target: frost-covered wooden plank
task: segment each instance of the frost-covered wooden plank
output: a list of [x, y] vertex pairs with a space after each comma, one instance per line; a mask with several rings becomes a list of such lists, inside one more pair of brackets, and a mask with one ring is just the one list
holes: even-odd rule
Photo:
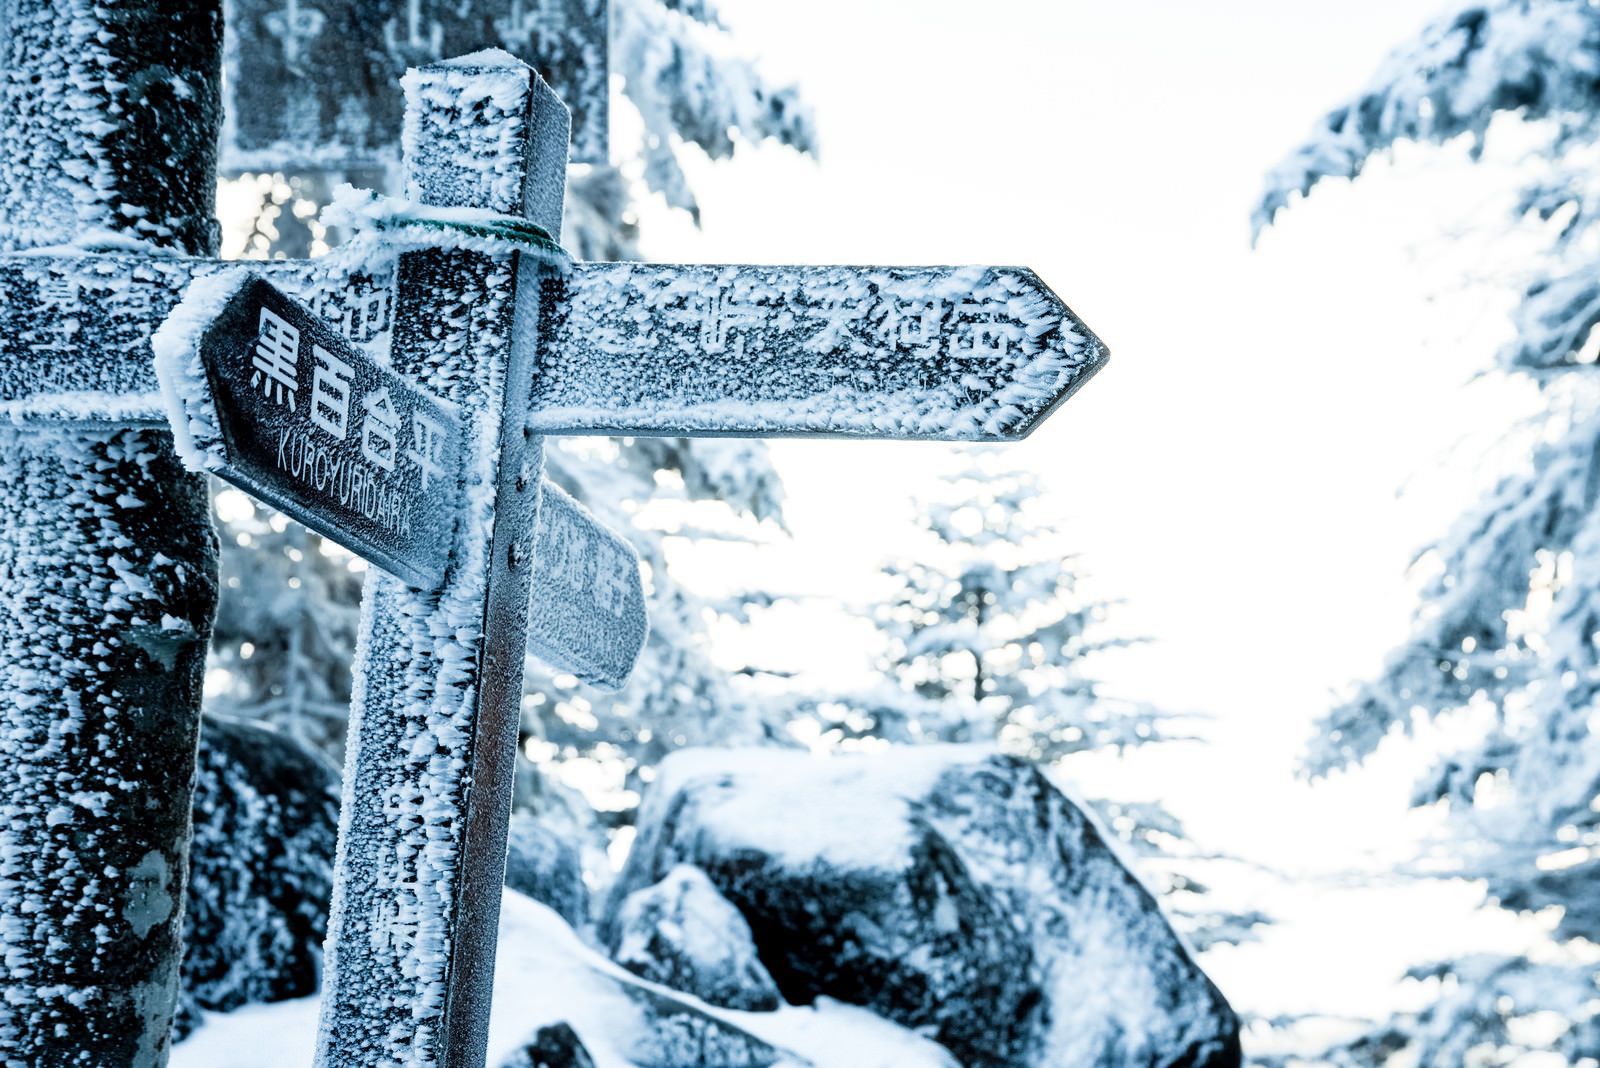
[[818, 434], [843, 436], [979, 440], [1023, 438], [1104, 364], [1108, 349], [1034, 273], [1024, 268], [697, 266], [580, 263], [572, 275], [564, 314], [535, 384], [531, 428], [538, 432], [756, 436]]
[[637, 554], [627, 541], [594, 518], [565, 492], [547, 481], [542, 490], [534, 568], [534, 587], [528, 634], [528, 648], [553, 666], [601, 688], [618, 689], [625, 683], [643, 647], [649, 629]]
[[[530, 427], [544, 433], [712, 434], [757, 436], [808, 434], [979, 440], [1023, 437], [1105, 363], [1107, 349], [1031, 271], [1000, 268], [711, 267], [579, 263], [564, 286], [568, 311], [555, 304], [555, 334], [542, 357]], [[309, 303], [354, 342], [383, 345], [389, 329], [393, 261], [281, 261], [224, 267], [209, 261], [118, 256], [0, 256], [0, 416], [23, 420], [68, 415], [128, 424], [163, 420], [143, 340], [161, 323], [196, 273], [250, 269]], [[106, 357], [82, 366], [38, 358], [68, 346], [91, 347]]]
[[608, 157], [608, 0], [228, 0], [228, 124], [223, 134], [222, 165], [229, 172], [382, 167], [398, 157], [402, 110], [399, 80], [408, 68], [490, 48], [502, 48], [536, 68], [572, 111], [572, 162], [605, 163]]
[[167, 426], [150, 357], [150, 337], [167, 318], [197, 276], [253, 271], [310, 305], [352, 342], [381, 348], [388, 335], [393, 279], [393, 262], [349, 263], [337, 256], [315, 261], [280, 261], [223, 265], [214, 260], [128, 251], [92, 253], [66, 251], [0, 254], [0, 421], [19, 423], [66, 419], [122, 426]]
[[115, 423], [163, 425], [149, 353], [149, 337], [177, 302], [195, 272], [209, 267], [210, 261], [132, 253], [60, 255], [17, 254], [0, 257], [0, 412], [17, 422], [34, 419], [65, 418]]
[[[5, 964], [4, 998], [0, 998], [0, 1064], [44, 1068], [150, 1068], [166, 1062], [179, 981], [181, 917], [188, 868], [190, 808], [205, 654], [217, 597], [217, 550], [204, 479], [182, 471], [165, 431], [63, 421], [0, 430], [0, 746], [0, 954]], [[0, 13], [0, 249], [139, 247], [147, 256], [215, 253], [214, 196], [221, 30], [220, 5], [189, 0], [120, 4], [74, 0], [9, 0]], [[110, 399], [134, 381], [120, 373], [127, 349], [148, 350], [128, 328], [148, 294], [163, 290], [165, 258], [146, 271], [108, 275], [86, 255], [69, 277], [6, 268], [49, 314], [7, 298], [0, 307], [5, 386], [15, 400], [34, 382], [74, 388], [88, 382]]]
[[[400, 259], [391, 349], [394, 369], [457, 406], [466, 424], [468, 461], [451, 565], [443, 586], [432, 592], [415, 591], [379, 571], [369, 572], [358, 645], [317, 1063], [322, 1068], [443, 1065], [476, 1068], [484, 1063], [496, 934], [510, 810], [543, 444], [524, 429], [538, 336], [514, 326], [538, 322], [548, 299], [550, 270], [527, 254], [439, 251], [405, 253]], [[505, 57], [477, 56], [407, 74], [405, 143], [408, 199], [441, 207], [462, 206], [526, 215], [553, 232], [559, 228], [568, 132], [566, 110], [532, 70]]]
[[196, 283], [153, 340], [155, 362], [179, 452], [192, 467], [208, 469], [416, 587], [433, 589], [443, 580], [451, 549], [465, 448], [464, 431], [458, 412], [348, 342], [326, 320], [254, 274], [227, 271]]

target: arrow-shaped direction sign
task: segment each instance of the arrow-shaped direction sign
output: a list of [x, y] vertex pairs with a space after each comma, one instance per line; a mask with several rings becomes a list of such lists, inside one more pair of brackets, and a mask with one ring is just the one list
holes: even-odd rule
[[1033, 272], [1024, 268], [701, 266], [584, 263], [571, 280], [570, 297], [550, 350], [561, 357], [541, 366], [535, 380], [531, 428], [537, 432], [756, 436], [818, 434], [839, 436], [986, 440], [1023, 438], [1098, 370], [1108, 350]]
[[[210, 470], [416, 587], [434, 588], [442, 581], [449, 561], [465, 447], [463, 427], [455, 409], [377, 362], [335, 332], [330, 323], [255, 275], [228, 274], [197, 282], [184, 303], [151, 342], [180, 457], [194, 467]], [[188, 331], [193, 316], [209, 323], [195, 345]]]
[[602, 689], [618, 689], [624, 684], [647, 638], [648, 624], [637, 555], [631, 544], [596, 520], [570, 496], [547, 480], [543, 485], [537, 531], [528, 648], [546, 662]]

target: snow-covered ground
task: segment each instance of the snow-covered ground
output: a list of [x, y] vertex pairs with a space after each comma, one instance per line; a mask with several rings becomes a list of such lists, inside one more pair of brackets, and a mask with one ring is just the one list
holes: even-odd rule
[[[616, 980], [639, 982], [587, 946], [553, 911], [509, 889], [503, 901], [488, 1063], [497, 1066], [542, 1026], [565, 1020], [580, 1034], [599, 1068], [630, 1068], [622, 1052], [630, 1038], [627, 1021], [638, 1019], [638, 1010], [619, 990]], [[942, 1047], [863, 1010], [824, 999], [811, 1008], [784, 1007], [773, 1013], [743, 1013], [716, 1009], [672, 991], [671, 995], [810, 1061], [817, 1068], [956, 1068]], [[264, 1006], [250, 1006], [229, 1014], [207, 1014], [205, 1024], [174, 1050], [170, 1068], [303, 1068], [311, 1062], [316, 1036], [319, 1000], [310, 998]]]

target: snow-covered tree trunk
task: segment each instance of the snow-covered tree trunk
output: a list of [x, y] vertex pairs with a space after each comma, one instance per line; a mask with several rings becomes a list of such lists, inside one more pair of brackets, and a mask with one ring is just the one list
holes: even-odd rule
[[[215, 608], [217, 551], [204, 480], [181, 470], [165, 431], [61, 425], [7, 429], [0, 439], [0, 574], [0, 949], [5, 961], [5, 996], [0, 1001], [0, 1062], [8, 1068], [80, 1065], [131, 1068], [164, 1064], [178, 990], [181, 920], [188, 861], [191, 799], [205, 654]], [[0, 48], [6, 53], [0, 97], [0, 249], [13, 250], [72, 242], [88, 249], [141, 242], [175, 252], [206, 256], [217, 249], [213, 208], [222, 26], [219, 4], [172, 0], [134, 4], [14, 0], [0, 8]], [[70, 383], [75, 363], [97, 357], [71, 348], [72, 330], [63, 328], [63, 349], [32, 356], [58, 362], [57, 379]]]
[[189, 852], [191, 796], [206, 641], [216, 600], [216, 541], [207, 520], [204, 480], [185, 475], [173, 454], [169, 435], [144, 429], [97, 435], [66, 428], [55, 431], [9, 430], [0, 441], [0, 476], [9, 496], [0, 512], [0, 633], [4, 687], [0, 710], [5, 752], [0, 765], [0, 943], [7, 965], [0, 1040], [6, 1066], [162, 1064], [178, 990], [181, 914]]
[[[436, 592], [414, 590], [375, 570], [368, 573], [358, 639], [318, 1055], [320, 1068], [482, 1066], [518, 727], [543, 440], [525, 432], [544, 272], [555, 269], [525, 254], [432, 250], [405, 254], [400, 261], [392, 352], [395, 367], [457, 406], [466, 428], [467, 467], [450, 573]], [[406, 75], [407, 197], [436, 207], [472, 207], [530, 217], [550, 232], [559, 232], [568, 134], [566, 110], [531, 69], [520, 64], [485, 67], [439, 64]]]

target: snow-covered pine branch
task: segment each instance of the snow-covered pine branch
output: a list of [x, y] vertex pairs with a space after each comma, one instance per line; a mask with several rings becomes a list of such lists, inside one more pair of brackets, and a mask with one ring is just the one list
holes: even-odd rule
[[710, 0], [674, 4], [659, 0], [613, 0], [613, 66], [623, 77], [626, 94], [645, 124], [644, 179], [651, 190], [662, 193], [670, 206], [686, 209], [698, 220], [699, 208], [675, 155], [681, 144], [695, 144], [714, 160], [731, 157], [737, 139], [753, 142], [773, 138], [802, 152], [814, 152], [816, 140], [812, 117], [794, 87], [769, 86], [752, 62], [736, 53], [729, 34], [721, 28]]
[[1370, 158], [1402, 140], [1441, 143], [1465, 135], [1480, 147], [1496, 113], [1513, 111], [1526, 121], [1553, 119], [1569, 139], [1590, 140], [1600, 97], [1600, 11], [1583, 0], [1498, 0], [1492, 3], [1469, 5], [1428, 25], [1419, 35], [1393, 51], [1364, 89], [1319, 120], [1309, 137], [1267, 176], [1265, 187], [1252, 216], [1253, 233], [1259, 235], [1296, 194], [1307, 194], [1323, 178], [1356, 178]]
[[1382, 1066], [1394, 1059], [1439, 1066], [1505, 1065], [1537, 1049], [1572, 1065], [1600, 1059], [1600, 991], [1589, 952], [1600, 937], [1600, 485], [1600, 393], [1594, 372], [1600, 351], [1600, 290], [1594, 251], [1600, 198], [1600, 9], [1582, 0], [1500, 0], [1463, 6], [1396, 50], [1364, 90], [1318, 123], [1311, 137], [1270, 174], [1253, 220], [1258, 235], [1283, 207], [1327, 177], [1356, 177], [1370, 158], [1402, 140], [1437, 143], [1467, 137], [1475, 159], [1497, 124], [1522, 123], [1536, 134], [1514, 220], [1535, 220], [1548, 244], [1511, 317], [1516, 337], [1497, 354], [1498, 371], [1534, 381], [1546, 401], [1524, 456], [1419, 561], [1428, 570], [1411, 635], [1371, 678], [1320, 723], [1304, 765], [1312, 776], [1364, 762], [1388, 735], [1410, 732], [1420, 720], [1448, 718], [1477, 732], [1416, 784], [1413, 805], [1442, 805], [1449, 814], [1445, 835], [1412, 870], [1482, 881], [1487, 905], [1544, 917], [1551, 942], [1526, 956], [1467, 956], [1412, 970], [1411, 979], [1431, 985], [1432, 998], [1421, 1012], [1403, 1013], [1323, 1054], [1330, 1063]]

